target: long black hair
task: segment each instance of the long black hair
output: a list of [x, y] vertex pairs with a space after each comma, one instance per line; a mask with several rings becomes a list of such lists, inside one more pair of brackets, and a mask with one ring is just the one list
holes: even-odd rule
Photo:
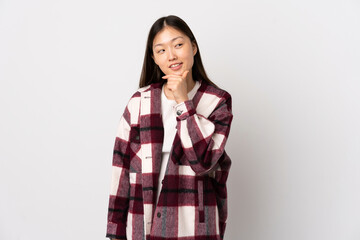
[[153, 54], [153, 42], [156, 35], [158, 33], [165, 27], [168, 26], [172, 27], [183, 33], [190, 38], [190, 41], [196, 45], [197, 51], [194, 57], [194, 61], [192, 69], [192, 76], [195, 81], [200, 79], [214, 86], [216, 86], [208, 77], [203, 66], [202, 62], [199, 48], [196, 39], [188, 25], [182, 19], [178, 17], [173, 15], [168, 16], [159, 18], [152, 26], [149, 32], [146, 47], [142, 70], [140, 78], [139, 87], [143, 87], [153, 83], [163, 82], [164, 80], [160, 77], [164, 76], [164, 74], [152, 58]]

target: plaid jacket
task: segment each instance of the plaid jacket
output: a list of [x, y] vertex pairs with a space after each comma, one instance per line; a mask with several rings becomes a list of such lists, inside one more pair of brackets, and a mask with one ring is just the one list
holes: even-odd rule
[[112, 169], [112, 176], [108, 214], [107, 232], [106, 237], [117, 239], [148, 240], [218, 240], [223, 239], [227, 216], [227, 196], [226, 183], [231, 163], [230, 159], [224, 150], [233, 117], [231, 107], [231, 95], [225, 91], [201, 81], [201, 85], [193, 99], [177, 105], [177, 129], [157, 205], [156, 200], [159, 174], [162, 158], [162, 146], [164, 132], [161, 113], [161, 95], [162, 83], [157, 83], [141, 88], [132, 96], [120, 120], [114, 147]]

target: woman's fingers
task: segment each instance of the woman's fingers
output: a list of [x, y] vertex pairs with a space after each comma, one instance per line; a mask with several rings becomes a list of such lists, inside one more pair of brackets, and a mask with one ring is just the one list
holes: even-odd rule
[[188, 98], [187, 93], [187, 83], [186, 79], [189, 72], [187, 69], [181, 76], [177, 75], [169, 75], [163, 76], [163, 79], [167, 79], [166, 88], [170, 90], [173, 94], [174, 97], [177, 102], [181, 102], [186, 100]]
[[178, 86], [179, 84], [186, 85], [186, 79], [189, 72], [187, 69], [181, 76], [177, 75], [166, 75], [161, 78], [166, 79], [167, 79], [167, 83], [168, 87], [173, 86], [171, 87]]
[[162, 78], [165, 79], [172, 78], [181, 80], [180, 79], [186, 80], [186, 78], [189, 72], [189, 70], [185, 70], [187, 71], [184, 71], [182, 75], [177, 75], [171, 74], [163, 76]]

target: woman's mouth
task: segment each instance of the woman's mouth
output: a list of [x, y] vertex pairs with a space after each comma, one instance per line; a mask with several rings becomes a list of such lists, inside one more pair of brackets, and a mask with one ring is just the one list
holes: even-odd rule
[[182, 63], [178, 63], [170, 65], [170, 68], [175, 71], [180, 69], [182, 67]]

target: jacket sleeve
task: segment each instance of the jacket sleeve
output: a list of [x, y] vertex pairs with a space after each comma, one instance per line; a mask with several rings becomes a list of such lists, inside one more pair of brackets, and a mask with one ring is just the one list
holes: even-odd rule
[[109, 200], [107, 230], [106, 237], [113, 239], [126, 239], [126, 226], [129, 204], [129, 193], [130, 191], [129, 174], [130, 159], [129, 150], [130, 123], [130, 114], [128, 106], [127, 106], [122, 117], [120, 119], [117, 131], [113, 153], [112, 168], [111, 184]]
[[177, 129], [186, 158], [193, 171], [198, 174], [205, 174], [215, 168], [221, 156], [223, 155], [226, 142], [228, 137], [233, 116], [232, 113], [232, 106], [231, 95], [226, 92], [221, 96], [217, 105], [207, 118], [198, 113], [197, 113], [192, 100], [188, 100], [175, 106], [175, 110], [177, 115]]

